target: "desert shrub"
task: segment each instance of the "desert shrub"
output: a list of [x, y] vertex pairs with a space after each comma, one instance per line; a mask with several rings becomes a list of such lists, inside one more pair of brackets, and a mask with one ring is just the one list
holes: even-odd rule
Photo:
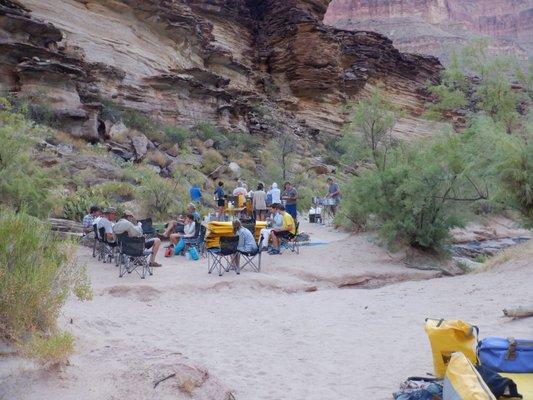
[[155, 122], [151, 118], [136, 110], [129, 109], [124, 111], [122, 116], [124, 124], [131, 129], [135, 129], [145, 134], [150, 133], [155, 130], [156, 126]]
[[184, 185], [182, 181], [175, 179], [166, 179], [161, 177], [154, 171], [143, 167], [139, 172], [140, 183], [137, 192], [137, 197], [140, 201], [142, 205], [144, 214], [153, 218], [160, 220], [165, 220], [174, 215], [179, 211], [183, 209], [188, 200], [188, 187]]
[[189, 130], [185, 128], [174, 126], [167, 126], [163, 129], [165, 140], [171, 143], [181, 145], [185, 144], [189, 138], [190, 138], [191, 134]]
[[32, 156], [34, 143], [46, 134], [46, 130], [27, 121], [23, 115], [11, 112], [9, 101], [2, 101], [7, 109], [0, 110], [0, 161], [0, 203], [9, 206], [17, 211], [25, 210], [32, 215], [47, 216], [51, 207], [50, 195], [59, 182], [57, 175], [53, 178], [54, 170], [50, 169], [46, 170], [40, 167]]
[[58, 332], [53, 334], [44, 336], [42, 335], [34, 335], [30, 341], [24, 346], [24, 352], [26, 356], [36, 359], [39, 364], [45, 367], [52, 367], [58, 365], [63, 365], [68, 362], [68, 358], [74, 350], [74, 338], [70, 333], [64, 332]]
[[[0, 215], [0, 335], [22, 346], [31, 337], [52, 337], [57, 332], [56, 323], [60, 309], [70, 291], [75, 290], [79, 283], [85, 286], [84, 292], [87, 293], [87, 278], [80, 266], [75, 263], [75, 245], [60, 239], [52, 233], [49, 226], [36, 218], [23, 213], [16, 213], [4, 209]], [[37, 340], [35, 347], [35, 357], [53, 358], [60, 354], [67, 354], [72, 348], [72, 343], [64, 337], [58, 336], [47, 344]], [[50, 352], [45, 351], [48, 345]]]
[[216, 144], [222, 135], [218, 128], [214, 124], [206, 122], [202, 122], [197, 124], [194, 128], [194, 132], [199, 139], [203, 141], [210, 139], [212, 139]]
[[202, 160], [202, 171], [206, 173], [210, 173], [214, 170], [220, 165], [224, 164], [224, 159], [222, 155], [217, 151], [213, 149], [210, 149], [203, 153]]
[[45, 125], [53, 128], [57, 128], [59, 124], [59, 121], [55, 112], [49, 104], [41, 103], [37, 100], [41, 97], [41, 93], [33, 93], [21, 95], [22, 94], [16, 95], [8, 93], [6, 96], [11, 106], [11, 110], [16, 113], [21, 114], [26, 119], [41, 125]]
[[102, 107], [100, 111], [100, 118], [103, 120], [107, 120], [113, 123], [116, 123], [122, 120], [123, 114], [122, 108], [117, 104], [111, 100], [107, 99], [102, 99], [101, 101]]
[[91, 206], [96, 205], [104, 208], [110, 206], [115, 207], [120, 213], [123, 209], [120, 203], [126, 202], [134, 199], [136, 195], [136, 189], [132, 184], [125, 182], [116, 182], [107, 182], [89, 187], [83, 187], [79, 188], [74, 192], [70, 193], [63, 198], [63, 217], [72, 220], [81, 221], [83, 217], [88, 211]]

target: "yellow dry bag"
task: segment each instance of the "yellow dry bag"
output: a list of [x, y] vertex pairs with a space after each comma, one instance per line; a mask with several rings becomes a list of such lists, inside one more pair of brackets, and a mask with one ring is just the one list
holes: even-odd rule
[[444, 377], [446, 369], [453, 352], [461, 352], [473, 363], [477, 362], [476, 350], [477, 342], [477, 334], [478, 328], [460, 320], [426, 319], [425, 330], [427, 334], [432, 348], [435, 376], [440, 379]]
[[452, 353], [446, 372], [443, 387], [443, 400], [497, 400], [471, 362], [461, 353]]

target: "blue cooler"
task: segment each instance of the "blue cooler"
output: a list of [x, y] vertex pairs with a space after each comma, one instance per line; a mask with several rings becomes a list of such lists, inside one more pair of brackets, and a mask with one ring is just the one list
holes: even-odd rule
[[533, 340], [506, 338], [489, 337], [482, 340], [478, 343], [478, 350], [477, 348], [479, 363], [482, 365], [498, 372], [521, 373], [533, 373]]

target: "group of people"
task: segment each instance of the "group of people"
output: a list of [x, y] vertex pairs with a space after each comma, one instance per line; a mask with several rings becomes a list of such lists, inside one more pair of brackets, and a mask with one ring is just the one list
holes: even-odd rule
[[[278, 187], [277, 183], [272, 183], [271, 187], [266, 192], [264, 183], [259, 182], [255, 190], [248, 190], [246, 183], [239, 181], [236, 188], [232, 191], [232, 195], [243, 198], [241, 204], [244, 204], [246, 198], [251, 199], [253, 216], [256, 221], [265, 221], [270, 207], [274, 204], [284, 204], [286, 210], [296, 221], [297, 215], [297, 208], [298, 192], [290, 182], [285, 182], [283, 193]], [[226, 211], [228, 196], [224, 190], [224, 183], [220, 180], [214, 192], [215, 200], [217, 204], [218, 214], [223, 217]]]
[[[285, 182], [282, 192], [276, 183], [272, 183], [267, 192], [263, 183], [258, 183], [256, 190], [249, 190], [244, 182], [239, 181], [236, 188], [231, 192], [233, 196], [240, 196], [251, 201], [254, 220], [267, 222], [267, 227], [261, 230], [262, 241], [258, 244], [272, 254], [280, 254], [280, 239], [289, 237], [296, 234], [298, 192], [290, 182]], [[196, 236], [201, 223], [201, 218], [196, 208], [196, 204], [203, 202], [201, 191], [198, 187], [193, 185], [190, 189], [190, 194], [192, 202], [188, 204], [186, 212], [175, 219], [170, 220], [166, 225], [164, 232], [153, 238], [146, 239], [145, 248], [151, 249], [150, 264], [154, 267], [162, 266], [156, 260], [161, 244], [161, 240], [169, 240], [170, 244], [166, 249], [171, 249], [172, 254], [181, 254], [186, 246], [186, 240]], [[85, 233], [93, 232], [95, 226], [98, 233], [103, 230], [106, 242], [111, 245], [117, 243], [117, 235], [126, 234], [131, 237], [139, 237], [143, 236], [142, 224], [135, 217], [134, 213], [127, 210], [122, 213], [121, 217], [117, 221], [118, 214], [116, 208], [108, 207], [103, 210], [97, 206], [92, 206], [83, 220], [83, 226]], [[252, 233], [238, 219], [233, 222], [234, 235], [239, 236], [238, 251], [251, 252], [257, 251], [257, 244]], [[219, 182], [214, 192], [219, 214], [223, 216], [226, 210], [228, 196], [224, 193], [224, 182]], [[332, 178], [328, 178], [328, 197], [335, 199], [335, 204], [339, 204], [340, 192], [339, 187]], [[234, 262], [238, 265], [238, 256]]]
[[[98, 235], [103, 231], [104, 236], [99, 238], [106, 241], [109, 246], [114, 246], [118, 245], [117, 236], [125, 234], [129, 237], [142, 237], [144, 234], [141, 222], [136, 219], [133, 212], [127, 210], [122, 213], [121, 218], [117, 220], [118, 213], [116, 208], [110, 207], [103, 209], [97, 206], [92, 206], [87, 214], [83, 219], [83, 228], [85, 233], [91, 232], [95, 228]], [[155, 261], [161, 245], [161, 240], [158, 238], [149, 238], [145, 240], [145, 248], [151, 250], [150, 261], [150, 267], [161, 267], [160, 263]]]

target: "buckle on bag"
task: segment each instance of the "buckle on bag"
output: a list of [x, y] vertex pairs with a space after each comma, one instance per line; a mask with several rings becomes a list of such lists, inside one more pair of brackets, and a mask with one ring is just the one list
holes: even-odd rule
[[516, 352], [516, 348], [517, 344], [515, 339], [511, 337], [510, 336], [507, 340], [509, 341], [509, 347], [507, 352], [505, 356], [505, 359], [510, 360], [515, 360], [517, 356]]

